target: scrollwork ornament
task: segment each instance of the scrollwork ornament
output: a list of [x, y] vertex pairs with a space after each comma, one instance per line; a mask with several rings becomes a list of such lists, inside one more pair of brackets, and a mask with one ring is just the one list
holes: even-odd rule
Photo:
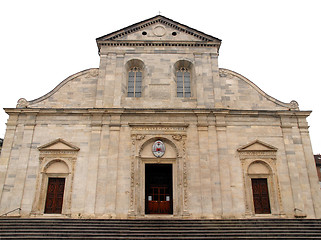
[[27, 108], [29, 104], [29, 102], [24, 98], [20, 98], [17, 103], [17, 108]]
[[187, 210], [188, 204], [188, 196], [187, 191], [188, 185], [187, 174], [188, 176], [187, 171], [187, 166], [185, 161], [183, 164], [183, 187], [184, 201], [184, 205]]
[[298, 109], [299, 107], [299, 105], [297, 101], [293, 100], [290, 102], [290, 108], [293, 109]]
[[145, 137], [145, 135], [137, 134], [136, 136], [136, 140], [143, 140]]
[[134, 186], [135, 188], [134, 184], [135, 186], [134, 177], [134, 163], [132, 160], [131, 165], [131, 185], [130, 200], [130, 204], [131, 208], [133, 207], [134, 199]]
[[134, 135], [133, 134], [131, 138], [132, 142], [132, 145], [135, 145], [136, 140], [136, 136]]
[[99, 73], [99, 70], [97, 69], [93, 69], [90, 73], [91, 76], [93, 77], [97, 77]]
[[172, 138], [177, 141], [180, 141], [182, 139], [182, 135], [178, 134], [174, 134], [176, 135], [172, 135]]

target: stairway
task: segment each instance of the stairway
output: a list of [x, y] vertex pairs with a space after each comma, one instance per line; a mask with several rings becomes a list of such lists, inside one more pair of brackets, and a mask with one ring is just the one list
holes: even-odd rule
[[108, 220], [86, 219], [31, 219], [9, 218], [0, 218], [0, 239], [321, 239], [321, 220], [311, 219], [254, 219], [248, 220], [244, 219], [234, 220]]

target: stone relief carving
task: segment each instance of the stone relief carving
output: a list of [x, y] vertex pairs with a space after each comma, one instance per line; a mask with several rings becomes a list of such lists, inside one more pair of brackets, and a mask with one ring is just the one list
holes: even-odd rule
[[256, 157], [260, 156], [260, 158], [266, 158], [276, 160], [276, 152], [272, 152], [256, 151], [250, 151], [246, 152], [239, 152], [240, 158], [241, 160], [251, 158], [258, 158]]
[[135, 131], [151, 131], [155, 130], [160, 131], [186, 131], [186, 127], [175, 127], [159, 126], [138, 126], [136, 127], [132, 127], [132, 130]]

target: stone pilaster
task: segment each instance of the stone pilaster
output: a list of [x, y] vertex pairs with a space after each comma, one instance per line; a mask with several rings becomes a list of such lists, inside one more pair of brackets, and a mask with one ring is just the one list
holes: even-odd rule
[[[36, 115], [31, 114], [27, 117], [23, 116], [21, 120], [19, 118], [19, 122], [24, 126], [19, 129], [22, 133], [21, 145], [18, 151], [19, 151], [18, 163], [19, 167], [14, 167], [15, 173], [11, 175], [14, 180], [14, 186], [11, 193], [13, 197], [10, 201], [10, 205], [9, 210], [12, 210], [18, 207], [21, 207], [23, 192], [27, 176], [27, 172], [29, 164], [29, 158], [34, 134]], [[24, 215], [26, 211], [23, 208], [21, 211], [21, 215]]]
[[[12, 148], [14, 140], [17, 123], [18, 115], [15, 115], [11, 114], [7, 122], [7, 127], [0, 157], [0, 199], [1, 199], [4, 192], [4, 186], [7, 174], [8, 168], [8, 164], [10, 160]], [[1, 208], [1, 213], [2, 211], [2, 206]]]
[[102, 217], [106, 210], [106, 199], [108, 194], [107, 189], [107, 180], [108, 174], [106, 174], [108, 171], [107, 165], [108, 159], [108, 155], [110, 136], [109, 125], [107, 125], [107, 123], [103, 121], [102, 129], [101, 133], [100, 146], [99, 152], [98, 167], [97, 183], [96, 190], [96, 198], [95, 213], [100, 217]]
[[213, 213], [212, 204], [212, 199], [211, 184], [212, 186], [211, 178], [209, 152], [208, 131], [207, 114], [198, 114], [198, 122], [197, 126], [198, 134], [199, 162], [200, 176], [201, 201], [202, 211], [202, 216], [211, 216]]
[[118, 54], [116, 57], [116, 63], [115, 78], [114, 83], [115, 81], [114, 98], [113, 107], [121, 107], [121, 96], [123, 95], [122, 90], [122, 84], [124, 76], [124, 55], [122, 54]]
[[199, 147], [198, 149], [199, 144], [198, 139], [199, 141], [197, 126], [195, 123], [191, 123], [187, 129], [187, 139], [186, 146], [187, 153], [189, 160], [189, 169], [190, 167], [189, 176], [189, 185], [190, 191], [189, 202], [189, 206], [191, 206], [190, 212], [193, 216], [197, 217], [201, 217], [201, 213], [200, 211], [202, 208], [201, 193], [202, 195], [201, 186], [200, 168], [199, 157]]
[[212, 205], [213, 217], [216, 218], [220, 218], [222, 214], [221, 188], [220, 172], [219, 161], [218, 149], [217, 132], [215, 124], [215, 117], [216, 116], [213, 115], [209, 116], [208, 136], [209, 142], [209, 165], [211, 177], [211, 181]]
[[84, 211], [85, 215], [89, 216], [94, 216], [95, 210], [96, 194], [98, 174], [100, 145], [102, 125], [102, 115], [98, 113], [92, 113], [92, 117], [91, 130], [90, 138], [89, 153], [87, 161], [87, 175], [86, 188], [85, 207]]
[[321, 216], [321, 194], [320, 187], [318, 183], [318, 178], [315, 169], [315, 160], [314, 160], [312, 148], [310, 138], [309, 136], [308, 125], [305, 118], [299, 118], [298, 120], [298, 124], [301, 137], [302, 145], [304, 156], [307, 171], [310, 190], [313, 203], [313, 207], [315, 216], [313, 217], [320, 218]]
[[231, 189], [231, 179], [230, 166], [229, 162], [232, 160], [228, 156], [228, 146], [226, 128], [226, 122], [225, 115], [216, 115], [216, 125], [217, 135], [218, 149], [219, 165], [221, 184], [221, 190], [222, 212], [222, 217], [231, 217], [233, 214], [233, 201]]
[[116, 214], [118, 218], [126, 218], [129, 208], [130, 200], [129, 202], [130, 196], [130, 190], [129, 192], [131, 181], [130, 183], [131, 167], [131, 163], [130, 159], [131, 155], [131, 142], [130, 129], [128, 125], [123, 125], [120, 130], [119, 149], [118, 157], [117, 176], [117, 183], [116, 196], [117, 200], [116, 205]]
[[222, 100], [222, 95], [221, 80], [219, 75], [218, 60], [218, 54], [211, 54], [211, 64], [213, 87], [214, 103], [214, 107], [217, 108], [221, 108], [223, 107]]
[[294, 127], [293, 119], [286, 117], [281, 117], [281, 125], [283, 137], [284, 145], [285, 152], [288, 166], [291, 185], [293, 202], [294, 202], [294, 207], [293, 211], [295, 216], [300, 217], [306, 216], [302, 195], [302, 191], [300, 177], [300, 171], [298, 168], [300, 164], [297, 161], [293, 140], [293, 136], [292, 127]]
[[202, 69], [203, 89], [204, 105], [206, 108], [210, 108], [213, 107], [214, 103], [214, 91], [213, 93], [214, 86], [212, 74], [212, 70], [211, 57], [209, 54], [202, 54]]
[[108, 173], [107, 180], [107, 188], [106, 190], [108, 193], [106, 197], [106, 213], [111, 217], [116, 217], [115, 211], [116, 207], [117, 195], [117, 187], [119, 154], [119, 150], [120, 130], [121, 126], [120, 125], [120, 115], [112, 115], [111, 118], [111, 122], [109, 127], [110, 131], [110, 139], [108, 147], [107, 164]]
[[204, 96], [203, 79], [203, 75], [202, 58], [202, 54], [194, 54], [195, 62], [195, 77], [197, 81], [196, 82], [197, 101], [198, 108], [199, 107], [203, 107], [204, 105]]
[[107, 63], [107, 55], [100, 54], [100, 62], [99, 73], [97, 83], [96, 96], [96, 100], [95, 107], [98, 108], [102, 108], [104, 105], [105, 84], [106, 69]]
[[104, 86], [104, 96], [103, 107], [112, 107], [114, 102], [115, 85], [117, 81], [116, 81], [115, 77], [116, 65], [116, 54], [114, 53], [110, 53], [107, 55], [107, 59], [106, 72]]

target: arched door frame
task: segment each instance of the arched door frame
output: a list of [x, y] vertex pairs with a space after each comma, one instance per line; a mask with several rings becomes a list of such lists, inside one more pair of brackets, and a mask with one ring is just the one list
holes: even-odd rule
[[[170, 134], [132, 134], [133, 147], [132, 148], [131, 173], [131, 181], [130, 204], [128, 216], [132, 218], [147, 217], [154, 217], [149, 214], [145, 216], [145, 164], [172, 164], [173, 204], [173, 215], [169, 216], [179, 216], [188, 215], [187, 180], [187, 167], [185, 155], [185, 143], [186, 135], [168, 133]], [[148, 146], [156, 140], [162, 140], [167, 148], [171, 148], [175, 154], [170, 156], [158, 158], [151, 155], [145, 157], [142, 153], [146, 146]]]

